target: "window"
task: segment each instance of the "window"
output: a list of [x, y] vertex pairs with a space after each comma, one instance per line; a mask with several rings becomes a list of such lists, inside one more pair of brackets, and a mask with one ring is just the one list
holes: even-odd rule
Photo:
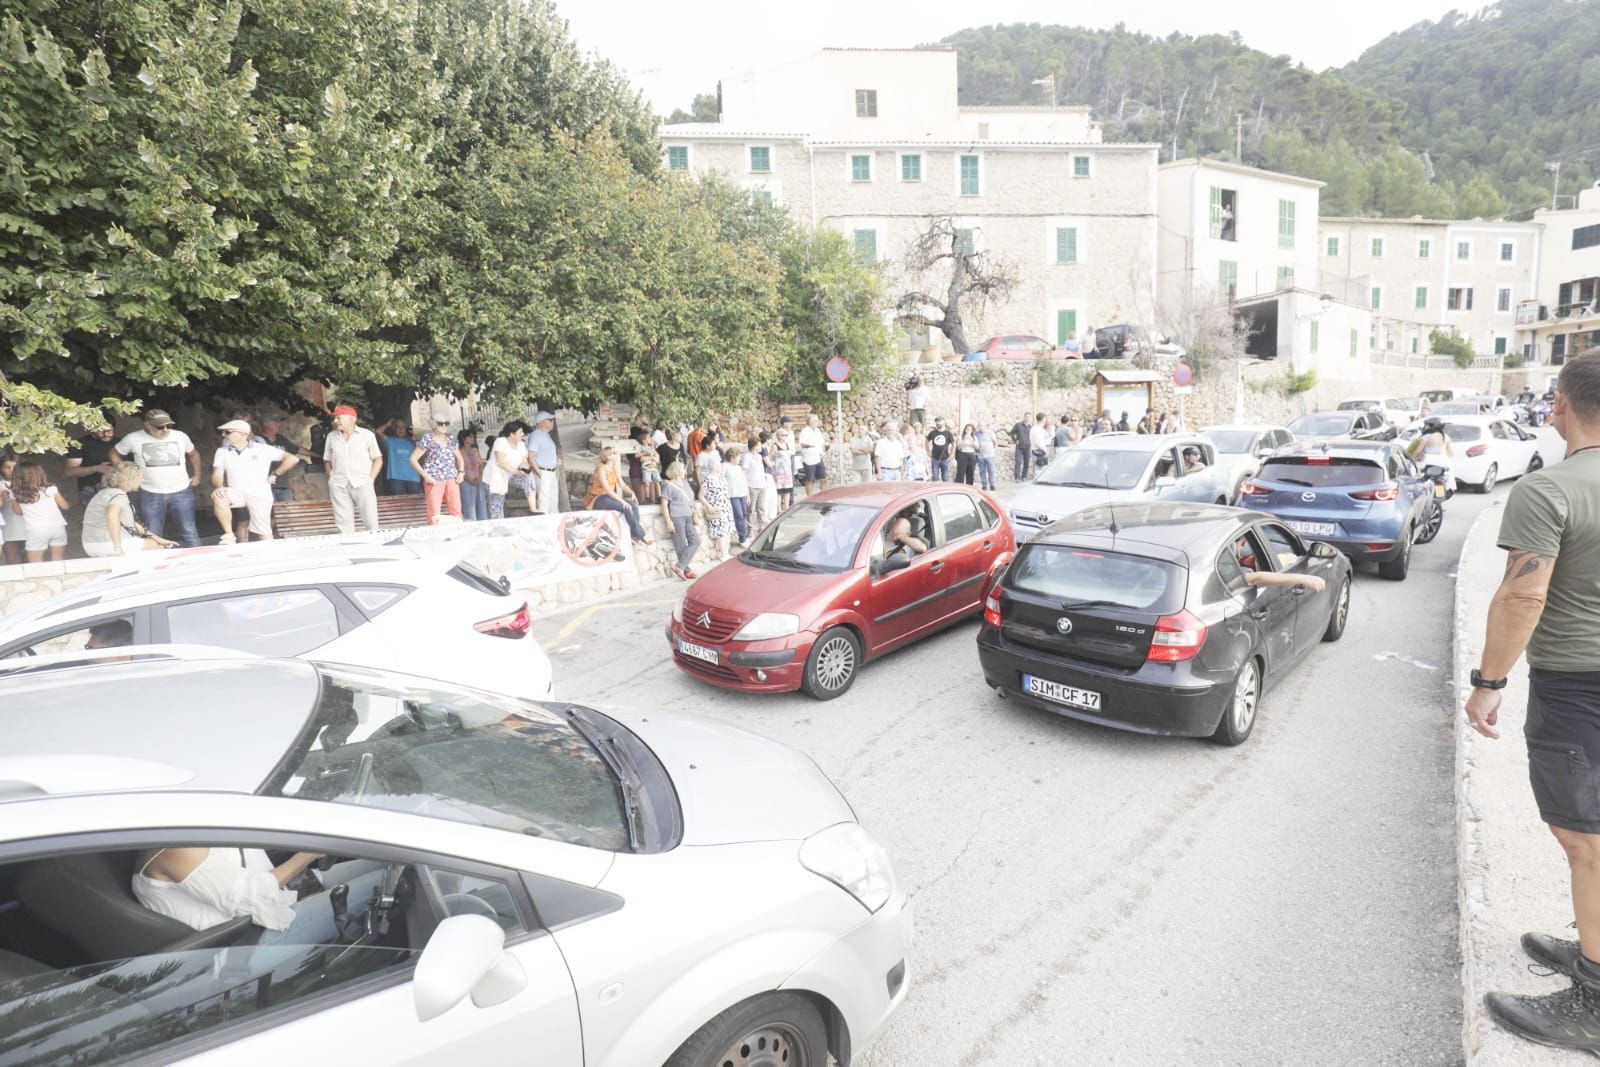
[[856, 117], [877, 117], [877, 91], [870, 89], [857, 89], [855, 94]]
[[1507, 313], [1512, 310], [1512, 287], [1503, 285], [1496, 288], [1496, 312]]
[[1340, 253], [1340, 238], [1331, 236], [1326, 239], [1326, 254], [1330, 257], [1337, 257]]
[[1382, 288], [1374, 286], [1370, 290], [1370, 307], [1375, 310], [1381, 309], [1382, 303]]
[[1507, 263], [1513, 262], [1515, 253], [1515, 247], [1513, 242], [1501, 242], [1499, 246], [1499, 261]]
[[1419, 239], [1417, 246], [1417, 257], [1420, 259], [1427, 259], [1431, 257], [1431, 239]]
[[344, 585], [341, 589], [369, 619], [376, 616], [397, 603], [412, 591], [409, 587], [388, 585], [360, 586]]
[[946, 544], [984, 529], [984, 525], [971, 496], [963, 492], [939, 493], [935, 498], [937, 511], [943, 526], [944, 540]]
[[1424, 286], [1418, 286], [1415, 290], [1415, 299], [1414, 308], [1421, 310], [1426, 309], [1428, 305], [1428, 287]]
[[1237, 286], [1237, 262], [1224, 260], [1219, 262], [1219, 288], [1222, 293], [1232, 298]]
[[1303, 552], [1291, 533], [1276, 524], [1266, 523], [1257, 528], [1264, 537], [1268, 552], [1277, 561], [1278, 569], [1287, 569], [1299, 562]]
[[1382, 258], [1384, 254], [1384, 238], [1380, 237], [1373, 237], [1370, 243], [1370, 254], [1372, 258]]
[[1076, 331], [1076, 309], [1059, 309], [1056, 316], [1057, 332], [1056, 342], [1058, 346], [1063, 345]]
[[1216, 187], [1210, 187], [1210, 237], [1233, 242], [1236, 238], [1236, 207], [1237, 195], [1235, 190]]
[[1456, 243], [1456, 252], [1455, 257], [1457, 261], [1469, 261], [1471, 257], [1471, 244], [1470, 240], [1461, 240]]
[[318, 589], [289, 589], [260, 591], [172, 605], [165, 610], [171, 643], [208, 645], [242, 649], [265, 656], [295, 657], [336, 639], [340, 633], [336, 609], [326, 596]]
[[25, 639], [27, 643], [16, 645], [7, 653], [6, 658], [33, 655], [47, 655], [135, 644], [135, 621], [133, 615], [102, 616], [90, 622], [77, 624], [74, 628]]
[[1313, 318], [1310, 323], [1309, 352], [1314, 355], [1318, 353], [1319, 341], [1319, 322]]
[[1351, 328], [1349, 332], [1349, 354], [1351, 358], [1356, 358], [1358, 350], [1358, 333], [1355, 328]]
[[1508, 339], [1502, 335], [1498, 335], [1494, 337], [1493, 348], [1494, 355], [1505, 355], [1507, 352], [1507, 345]]
[[769, 173], [771, 169], [770, 160], [770, 146], [750, 146], [749, 151], [749, 170], [754, 173]]
[[1280, 200], [1278, 207], [1278, 248], [1291, 249], [1295, 246], [1295, 203], [1290, 200]]
[[993, 528], [1000, 522], [1000, 515], [986, 500], [979, 498], [978, 504], [984, 519], [986, 528]]
[[1289, 266], [1279, 266], [1277, 269], [1277, 288], [1282, 289], [1292, 288], [1294, 285], [1294, 268]]
[[1076, 178], [1087, 178], [1091, 176], [1091, 157], [1084, 155], [1073, 156], [1072, 163], [1072, 175]]
[[979, 122], [977, 127], [978, 133], [979, 140], [987, 140], [990, 136], [990, 124], [987, 122]]
[[901, 180], [905, 182], [917, 182], [922, 180], [922, 156], [918, 154], [907, 154], [900, 157], [901, 171]]
[[976, 155], [959, 155], [958, 160], [960, 195], [965, 196], [975, 196], [980, 195], [980, 157]]
[[687, 171], [689, 167], [689, 146], [677, 145], [679, 146], [669, 146], [667, 150], [669, 171]]
[[763, 189], [758, 189], [753, 191], [753, 198], [756, 203], [766, 207], [771, 207], [774, 203], [774, 196], [771, 190]]
[[850, 165], [851, 181], [856, 182], [870, 182], [872, 178], [872, 156], [864, 154], [850, 155]]
[[1447, 292], [1447, 310], [1454, 311], [1471, 311], [1473, 306], [1473, 290], [1469, 288], [1450, 288]]
[[1600, 224], [1574, 228], [1572, 240], [1572, 251], [1600, 245]]
[[1077, 231], [1076, 227], [1057, 227], [1055, 231], [1056, 243], [1056, 255], [1055, 262], [1059, 264], [1074, 264], [1078, 262], [1078, 250]]
[[858, 261], [864, 263], [871, 263], [877, 261], [876, 229], [855, 229], [852, 238], [853, 250]]
[[956, 235], [953, 249], [958, 253], [968, 255], [976, 255], [976, 248], [975, 231], [970, 228], [960, 228], [955, 231]]
[[1417, 337], [1413, 336], [1411, 340], [1410, 350], [1412, 354], [1416, 354], [1419, 349], [1419, 342]]

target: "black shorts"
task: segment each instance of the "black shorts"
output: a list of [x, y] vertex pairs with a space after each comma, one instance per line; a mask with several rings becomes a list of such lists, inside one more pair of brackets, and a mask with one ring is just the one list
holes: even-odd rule
[[824, 463], [819, 463], [815, 464], [804, 464], [802, 474], [805, 481], [810, 482], [827, 480], [827, 471]]
[[1532, 789], [1541, 817], [1548, 824], [1581, 833], [1600, 834], [1600, 672], [1567, 672], [1531, 669], [1525, 731]]

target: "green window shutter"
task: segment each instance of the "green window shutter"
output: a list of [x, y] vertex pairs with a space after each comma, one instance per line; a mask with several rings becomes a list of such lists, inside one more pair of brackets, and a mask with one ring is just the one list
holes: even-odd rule
[[1280, 248], [1293, 249], [1295, 242], [1295, 205], [1293, 201], [1285, 200], [1280, 200], [1279, 205], [1278, 234], [1278, 244]]
[[1077, 156], [1073, 158], [1073, 176], [1085, 178], [1090, 176], [1090, 158], [1086, 156]]
[[1428, 300], [1428, 289], [1424, 286], [1418, 286], [1415, 291], [1415, 309], [1426, 309]]
[[1076, 332], [1076, 311], [1071, 309], [1064, 309], [1057, 312], [1057, 345], [1064, 345], [1071, 335]]
[[1237, 263], [1233, 261], [1219, 261], [1219, 287], [1225, 296], [1231, 290], [1237, 287]]
[[921, 155], [906, 155], [901, 157], [902, 181], [921, 181]]
[[1382, 291], [1381, 287], [1372, 287], [1370, 293], [1370, 307], [1373, 309], [1381, 309], [1382, 297]]
[[1277, 267], [1277, 288], [1282, 289], [1292, 288], [1294, 285], [1294, 267], [1284, 266]]
[[1382, 258], [1384, 251], [1384, 242], [1383, 238], [1371, 238], [1370, 253], [1373, 258]]
[[751, 147], [749, 151], [751, 171], [761, 173], [770, 172], [770, 148], [764, 147]]
[[865, 263], [873, 262], [877, 259], [876, 236], [876, 231], [871, 229], [859, 229], [854, 231], [853, 236], [854, 251], [858, 260]]
[[958, 229], [956, 233], [955, 250], [959, 253], [969, 255], [975, 254], [975, 238], [973, 229]]
[[1421, 239], [1418, 245], [1418, 258], [1425, 259], [1430, 258], [1431, 254], [1431, 241], [1427, 239]]
[[1310, 323], [1310, 342], [1309, 346], [1311, 354], [1317, 354], [1319, 342], [1319, 322], [1313, 318]]
[[673, 171], [686, 171], [688, 167], [688, 146], [669, 146], [668, 151], [668, 170]]
[[1222, 204], [1220, 187], [1210, 187], [1209, 223], [1210, 227], [1210, 234], [1212, 238], [1220, 239], [1222, 230]]
[[1335, 237], [1328, 237], [1326, 245], [1326, 254], [1330, 257], [1337, 257], [1339, 254], [1339, 238]]
[[871, 157], [867, 155], [852, 155], [851, 160], [851, 173], [852, 181], [861, 182], [867, 182], [871, 180]]
[[1494, 355], [1505, 355], [1507, 352], [1507, 338], [1502, 336], [1494, 338]]
[[1075, 227], [1057, 227], [1056, 232], [1056, 263], [1061, 264], [1074, 264], [1078, 262], [1077, 245], [1077, 232]]
[[959, 159], [960, 194], [964, 196], [974, 196], [979, 195], [979, 158], [975, 155], [961, 155]]

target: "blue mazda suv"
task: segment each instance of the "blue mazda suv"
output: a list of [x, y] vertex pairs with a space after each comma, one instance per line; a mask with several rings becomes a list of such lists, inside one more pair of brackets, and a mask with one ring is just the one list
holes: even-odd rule
[[1287, 450], [1264, 461], [1260, 472], [1242, 485], [1237, 505], [1276, 516], [1306, 539], [1330, 542], [1354, 562], [1375, 561], [1382, 577], [1396, 581], [1406, 579], [1413, 544], [1425, 526], [1433, 506], [1433, 483], [1406, 455], [1402, 443], [1388, 441], [1337, 440]]

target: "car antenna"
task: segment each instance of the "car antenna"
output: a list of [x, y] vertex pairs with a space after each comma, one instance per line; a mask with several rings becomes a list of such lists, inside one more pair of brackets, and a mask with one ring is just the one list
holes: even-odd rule
[[1109, 531], [1114, 538], [1120, 532], [1115, 513], [1114, 497], [1109, 482], [1109, 473], [1107, 470], [1103, 475], [1108, 496], [1108, 508], [1110, 512], [1111, 521], [1109, 525]]

